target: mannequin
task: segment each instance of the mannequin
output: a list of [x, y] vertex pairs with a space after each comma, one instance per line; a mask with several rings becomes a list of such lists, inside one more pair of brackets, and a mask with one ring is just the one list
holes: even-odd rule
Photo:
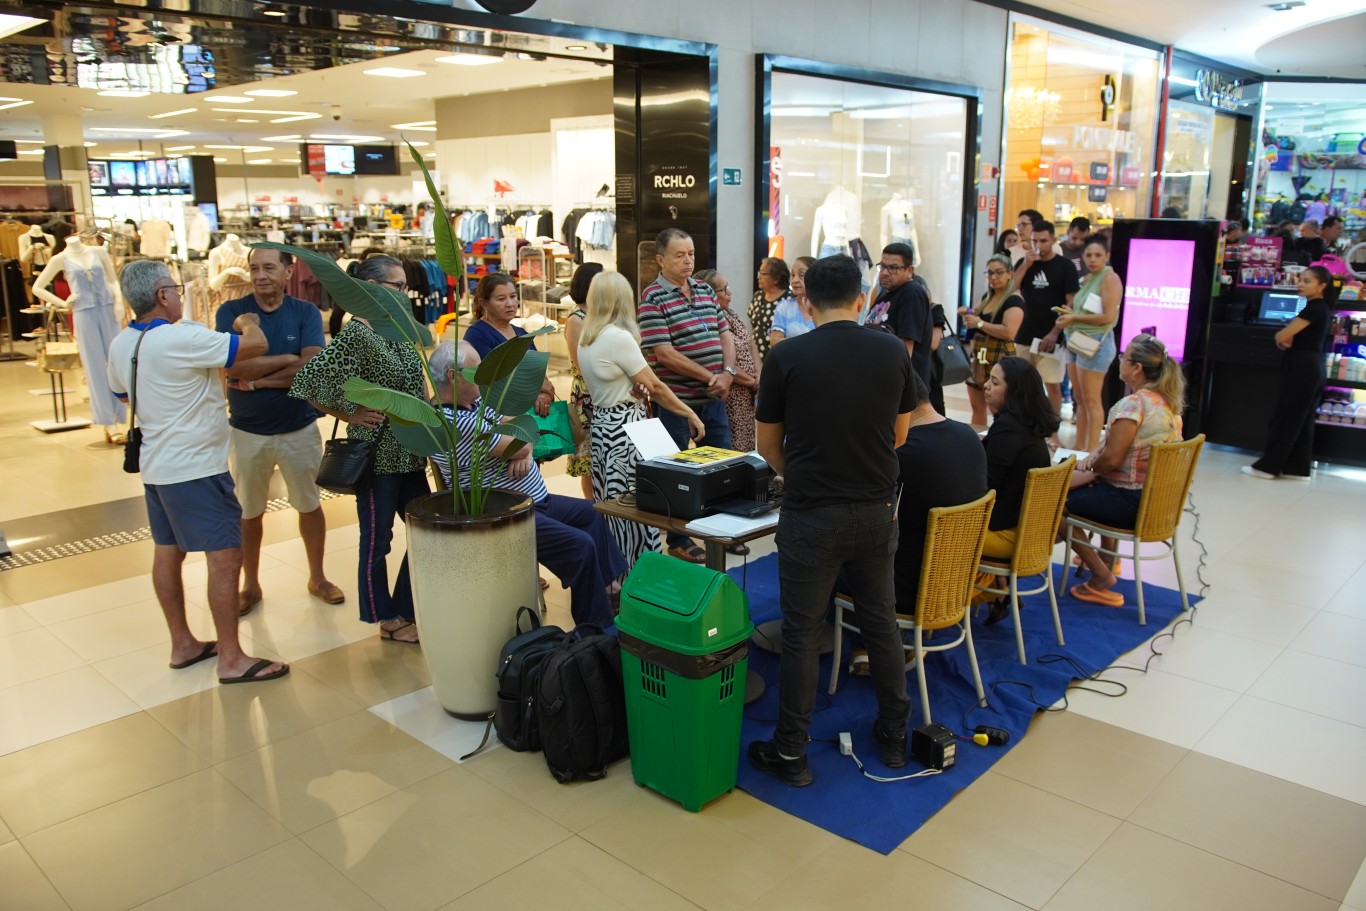
[[[106, 247], [85, 243], [79, 234], [67, 237], [65, 250], [53, 256], [35, 280], [33, 288], [35, 296], [56, 308], [71, 309], [76, 338], [88, 389], [93, 423], [103, 426], [107, 442], [122, 443], [124, 436], [119, 426], [125, 421], [126, 407], [109, 389], [107, 375], [107, 350], [120, 329], [117, 307], [119, 298], [113, 263]], [[72, 291], [65, 301], [48, 289], [54, 278], [63, 272]]]
[[186, 243], [190, 251], [202, 254], [209, 250], [211, 233], [209, 219], [198, 206], [186, 206], [184, 212], [186, 236]]
[[35, 225], [18, 238], [19, 255], [26, 277], [32, 274], [35, 269], [40, 272], [44, 269], [51, 258], [57, 251], [55, 238], [50, 234], [45, 233], [40, 226]]
[[850, 240], [860, 237], [861, 211], [859, 198], [838, 184], [827, 196], [825, 200], [816, 210], [813, 217], [811, 254], [818, 257], [835, 253], [847, 252]]
[[164, 258], [170, 256], [173, 243], [173, 235], [171, 225], [166, 221], [159, 219], [146, 219], [138, 225], [138, 232], [141, 240], [140, 245], [141, 254], [150, 258]]
[[210, 250], [208, 258], [211, 304], [215, 309], [224, 302], [252, 294], [252, 286], [248, 263], [249, 249], [236, 234], [228, 234], [221, 245]]
[[899, 192], [895, 192], [887, 203], [882, 207], [880, 219], [880, 245], [884, 248], [891, 243], [898, 242], [909, 243], [914, 251], [913, 267], [919, 268], [921, 261], [921, 251], [916, 230], [912, 205]]

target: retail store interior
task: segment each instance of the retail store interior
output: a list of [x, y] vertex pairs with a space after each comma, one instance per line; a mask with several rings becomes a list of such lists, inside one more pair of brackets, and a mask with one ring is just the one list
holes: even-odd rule
[[[15, 161], [0, 161], [0, 241], [7, 321], [0, 347], [0, 491], [0, 583], [0, 911], [324, 908], [334, 911], [483, 908], [799, 908], [910, 902], [976, 909], [1366, 910], [1366, 461], [1366, 376], [1329, 395], [1327, 446], [1308, 484], [1246, 477], [1254, 443], [1205, 446], [1179, 536], [1188, 589], [1201, 596], [1192, 623], [1159, 630], [1106, 675], [1128, 690], [1076, 687], [995, 765], [886, 856], [734, 790], [694, 813], [634, 782], [626, 759], [600, 781], [557, 784], [540, 756], [496, 746], [466, 761], [485, 729], [442, 712], [420, 649], [382, 640], [355, 615], [358, 524], [352, 497], [325, 496], [327, 574], [351, 596], [336, 608], [308, 595], [304, 545], [278, 476], [264, 523], [261, 608], [241, 621], [248, 651], [293, 665], [289, 677], [259, 686], [220, 687], [212, 664], [167, 670], [168, 636], [149, 574], [153, 551], [139, 476], [123, 472], [117, 426], [100, 424], [63, 314], [28, 295], [45, 263], [19, 251], [66, 242], [51, 225], [98, 229], [112, 260], [162, 258], [186, 286], [187, 315], [210, 322], [219, 303], [252, 290], [226, 272], [236, 244], [276, 239], [347, 260], [379, 246], [416, 265], [435, 257], [427, 192], [407, 147], [419, 153], [460, 224], [468, 272], [518, 271], [520, 311], [528, 326], [559, 325], [570, 308], [565, 287], [577, 262], [631, 274], [654, 253], [634, 233], [618, 235], [619, 67], [637, 51], [548, 28], [534, 34], [252, 1], [233, 19], [38, 3], [66, 40], [17, 32], [0, 37], [0, 144], [15, 143]], [[1334, 206], [1353, 238], [1366, 227], [1366, 125], [1361, 86], [1275, 84], [1234, 113], [1175, 99], [1166, 110], [1167, 160], [1156, 162], [1161, 54], [1021, 19], [1010, 26], [1011, 62], [985, 117], [1000, 120], [999, 228], [1028, 206], [1060, 221], [1087, 214], [1096, 227], [1176, 205], [1192, 218], [1272, 220], [1278, 200]], [[940, 300], [980, 295], [987, 248], [960, 262], [961, 224], [973, 202], [975, 101], [935, 92], [775, 73], [769, 129], [784, 170], [776, 222], [730, 230], [731, 243], [781, 236], [787, 262], [853, 236], [878, 245], [909, 237]], [[211, 635], [203, 555], [190, 555], [183, 574], [191, 628]], [[434, 282], [411, 296], [426, 322], [468, 306], [467, 291]], [[571, 627], [569, 592], [553, 578], [545, 592], [546, 622]], [[562, 331], [545, 337], [558, 396], [571, 391]], [[857, 225], [823, 220], [821, 206], [856, 187]], [[1114, 118], [1097, 129], [1099, 76], [1119, 73]], [[769, 536], [726, 563], [738, 578], [777, 549]], [[552, 493], [582, 495], [560, 459], [542, 467]], [[115, 45], [148, 48], [141, 66], [92, 62]], [[1093, 156], [1113, 168], [1103, 194], [1079, 170]], [[1144, 584], [1177, 587], [1169, 561], [1144, 566]], [[965, 388], [946, 388], [948, 417], [970, 420]], [[730, 275], [738, 312], [753, 291], [754, 276]], [[49, 68], [49, 85], [23, 74], [36, 58]], [[388, 564], [395, 573], [405, 550], [401, 531]]]

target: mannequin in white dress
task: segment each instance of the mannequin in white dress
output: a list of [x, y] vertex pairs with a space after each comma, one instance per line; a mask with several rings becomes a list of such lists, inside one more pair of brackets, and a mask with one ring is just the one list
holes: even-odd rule
[[919, 268], [921, 264], [921, 251], [916, 230], [913, 210], [910, 202], [897, 191], [882, 208], [880, 218], [880, 247], [884, 248], [894, 242], [909, 243], [914, 251], [913, 267]]
[[[35, 280], [33, 288], [35, 296], [55, 307], [70, 310], [90, 400], [92, 422], [102, 427], [108, 442], [122, 443], [124, 435], [120, 426], [125, 421], [126, 407], [109, 389], [107, 377], [107, 352], [110, 344], [121, 328], [117, 307], [119, 296], [113, 263], [106, 246], [83, 243], [78, 234], [67, 237], [65, 249], [51, 258]], [[65, 301], [50, 290], [53, 279], [63, 272], [70, 289], [70, 295]]]
[[209, 285], [212, 299], [211, 303], [214, 308], [227, 301], [246, 296], [252, 293], [252, 286], [248, 263], [249, 247], [235, 234], [228, 234], [221, 245], [210, 250], [208, 258]]
[[836, 253], [847, 253], [850, 241], [861, 236], [861, 211], [859, 197], [837, 184], [813, 214], [811, 255], [819, 257]]

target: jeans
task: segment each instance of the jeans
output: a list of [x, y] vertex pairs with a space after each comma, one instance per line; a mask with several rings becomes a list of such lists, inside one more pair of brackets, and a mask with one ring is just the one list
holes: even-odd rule
[[413, 621], [415, 617], [407, 556], [403, 560], [391, 595], [388, 584], [386, 558], [390, 550], [395, 517], [404, 519], [409, 501], [429, 492], [426, 474], [422, 470], [395, 474], [376, 474], [370, 489], [356, 498], [360, 533], [359, 565], [360, 617], [362, 622], [377, 623], [395, 619]]
[[596, 511], [592, 502], [581, 498], [551, 495], [536, 504], [535, 528], [537, 560], [566, 585], [571, 591], [571, 615], [576, 624], [591, 623], [605, 629], [613, 623], [611, 604], [606, 588], [610, 582], [625, 573], [628, 567], [603, 517]]
[[[732, 443], [730, 425], [724, 401], [714, 398], [701, 406], [689, 403], [705, 427], [705, 436], [697, 443], [701, 445], [729, 449]], [[677, 446], [682, 450], [688, 448], [690, 431], [687, 419], [659, 407], [656, 413]], [[670, 533], [665, 536], [668, 547], [686, 546], [692, 541], [687, 535]]]
[[906, 687], [905, 652], [896, 622], [893, 566], [899, 528], [893, 517], [893, 503], [889, 500], [843, 504], [799, 510], [783, 508], [776, 535], [779, 557], [780, 600], [783, 618], [778, 721], [773, 740], [781, 755], [803, 756], [818, 682], [819, 648], [832, 590], [841, 571], [856, 606], [856, 620], [865, 641], [878, 703], [878, 720], [890, 730], [904, 730], [910, 710]]

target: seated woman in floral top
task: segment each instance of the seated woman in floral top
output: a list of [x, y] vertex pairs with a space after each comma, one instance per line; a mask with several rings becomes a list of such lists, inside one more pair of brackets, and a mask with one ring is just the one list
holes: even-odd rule
[[[371, 488], [356, 497], [360, 534], [359, 564], [360, 620], [379, 624], [382, 639], [413, 644], [419, 642], [406, 554], [391, 594], [388, 584], [386, 558], [390, 550], [395, 516], [402, 518], [410, 501], [429, 492], [424, 460], [408, 452], [387, 429], [384, 413], [350, 403], [341, 388], [346, 379], [353, 376], [425, 399], [427, 395], [423, 362], [412, 345], [389, 341], [371, 329], [365, 319], [353, 318], [322, 351], [313, 357], [295, 376], [289, 395], [310, 401], [316, 408], [347, 424], [347, 438], [378, 442]], [[348, 272], [355, 278], [400, 289], [406, 281], [401, 262], [381, 254], [353, 264]]]
[[[1120, 359], [1119, 374], [1132, 392], [1111, 407], [1099, 449], [1080, 463], [1073, 474], [1066, 507], [1068, 513], [1104, 525], [1125, 529], [1134, 528], [1152, 444], [1181, 441], [1184, 382], [1181, 366], [1167, 352], [1165, 345], [1152, 335], [1140, 334], [1131, 341]], [[1071, 593], [1080, 600], [1116, 607], [1124, 605], [1123, 595], [1110, 590], [1117, 580], [1113, 566], [1108, 565], [1078, 530], [1071, 544], [1092, 575], [1088, 581], [1072, 588]], [[1113, 551], [1117, 541], [1102, 537], [1101, 547]]]

